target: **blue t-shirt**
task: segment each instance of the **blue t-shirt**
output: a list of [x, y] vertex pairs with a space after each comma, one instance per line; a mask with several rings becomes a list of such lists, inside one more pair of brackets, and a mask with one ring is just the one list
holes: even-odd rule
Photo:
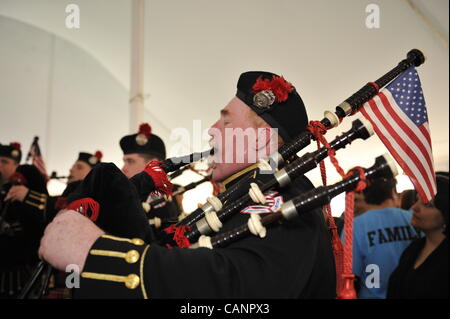
[[[418, 234], [410, 224], [412, 212], [396, 208], [385, 208], [383, 209], [370, 210], [355, 218], [353, 228], [353, 273], [361, 279], [361, 287], [358, 294], [358, 298], [386, 298], [387, 289], [389, 278], [391, 274], [397, 266], [400, 257], [405, 248], [415, 239], [419, 238]], [[345, 227], [341, 235], [342, 242], [345, 234]]]

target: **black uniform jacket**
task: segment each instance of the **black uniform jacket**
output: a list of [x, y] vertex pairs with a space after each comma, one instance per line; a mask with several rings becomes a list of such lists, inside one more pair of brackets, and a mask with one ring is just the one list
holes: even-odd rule
[[[137, 238], [116, 237], [113, 233], [103, 236], [96, 241], [89, 252], [81, 277], [80, 287], [75, 292], [76, 298], [335, 298], [335, 270], [330, 238], [321, 209], [302, 214], [295, 222], [278, 224], [268, 228], [267, 237], [261, 238], [251, 235], [224, 248], [211, 249], [207, 248], [170, 248]], [[300, 177], [288, 188], [279, 190], [285, 201], [314, 187], [306, 177]], [[249, 215], [239, 212], [225, 222], [221, 232], [230, 230], [247, 222]], [[249, 183], [242, 186], [244, 191], [248, 191]], [[238, 183], [241, 177], [237, 177], [232, 183]], [[229, 201], [236, 200], [230, 197]]]
[[[48, 196], [45, 177], [32, 165], [20, 165], [16, 170], [15, 178], [13, 182], [3, 185], [0, 200], [0, 209], [2, 217], [0, 232], [0, 251], [2, 256], [0, 259], [0, 299], [5, 298], [14, 298], [19, 291], [23, 288], [30, 274], [28, 268], [33, 266], [38, 260], [37, 252], [45, 223], [45, 209]], [[26, 186], [29, 190], [23, 201], [4, 202], [3, 199], [11, 187], [20, 184]]]
[[0, 250], [3, 256], [8, 256], [1, 259], [0, 268], [7, 269], [18, 265], [22, 265], [37, 259], [37, 250], [44, 225], [44, 215], [46, 203], [48, 196], [45, 179], [34, 165], [21, 165], [15, 170], [25, 180], [17, 179], [21, 182], [14, 182], [3, 185], [4, 194], [6, 194], [13, 185], [21, 184], [30, 189], [22, 202], [16, 201], [8, 203], [3, 202], [0, 206], [2, 212], [6, 227], [0, 236]]

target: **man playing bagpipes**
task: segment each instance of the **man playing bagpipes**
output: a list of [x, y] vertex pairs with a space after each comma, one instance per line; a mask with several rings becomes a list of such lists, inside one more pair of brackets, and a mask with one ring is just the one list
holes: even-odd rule
[[[46, 208], [46, 224], [50, 223], [59, 211], [67, 207], [67, 199], [81, 184], [84, 179], [95, 166], [100, 163], [103, 156], [102, 151], [96, 151], [94, 154], [85, 152], [79, 152], [78, 156], [69, 171], [69, 175], [67, 177], [67, 185], [61, 195], [48, 197]], [[62, 271], [52, 270], [51, 273], [45, 274], [49, 276], [47, 288], [45, 291], [47, 294], [41, 297], [51, 299], [67, 299], [71, 298], [71, 291], [67, 288], [65, 284], [67, 273]], [[63, 178], [56, 176], [56, 172], [50, 178]]]
[[[57, 269], [64, 269], [69, 264], [78, 264], [81, 274], [80, 288], [74, 294], [81, 298], [233, 298], [335, 298], [335, 269], [329, 235], [321, 209], [317, 209], [290, 223], [282, 223], [268, 230], [265, 237], [251, 236], [231, 244], [227, 248], [213, 249], [205, 248], [189, 249], [149, 242], [151, 237], [144, 234], [147, 243], [137, 238], [123, 238], [124, 233], [117, 224], [119, 220], [104, 227], [107, 233], [86, 218], [73, 211], [62, 212], [47, 229], [41, 242], [40, 255]], [[262, 156], [270, 155], [274, 150], [271, 145], [281, 146], [305, 130], [308, 119], [302, 100], [294, 87], [282, 77], [266, 72], [248, 72], [241, 75], [237, 87], [237, 94], [221, 112], [220, 118], [209, 130], [215, 150], [213, 180], [222, 181], [226, 188], [239, 184], [242, 190], [236, 191], [236, 196], [248, 191], [251, 183], [262, 184], [245, 172], [256, 168], [255, 161]], [[300, 176], [287, 187], [264, 194], [268, 201], [281, 203], [297, 195], [312, 189], [313, 185], [306, 177]], [[275, 208], [269, 205], [251, 205], [237, 213], [224, 223], [218, 234], [247, 223], [250, 213], [263, 215], [273, 212]], [[244, 130], [254, 133], [256, 143], [244, 141], [244, 160], [240, 160], [236, 138], [227, 143], [226, 137], [232, 129]], [[100, 201], [99, 219], [110, 214]], [[92, 185], [86, 187], [96, 192], [94, 185], [101, 186], [92, 179]], [[122, 227], [127, 225], [126, 212], [123, 212]], [[232, 196], [226, 201], [231, 204], [237, 199]], [[252, 152], [259, 155], [248, 161]], [[183, 238], [178, 228], [175, 233]], [[244, 178], [247, 182], [239, 183]]]
[[31, 269], [38, 260], [37, 252], [39, 245], [39, 241], [44, 229], [45, 209], [48, 194], [46, 186], [46, 179], [36, 167], [31, 165], [20, 165], [22, 154], [19, 142], [6, 145], [0, 144], [0, 209], [1, 213], [0, 220], [0, 271], [0, 298], [13, 298], [22, 288], [30, 275]]
[[[124, 164], [121, 170], [129, 179], [144, 170], [148, 163], [155, 160], [160, 162], [166, 158], [166, 149], [163, 140], [157, 135], [152, 133], [152, 127], [147, 123], [141, 124], [137, 133], [121, 137], [120, 144], [123, 154], [123, 160]], [[163, 197], [157, 192], [151, 192], [144, 195], [141, 199], [146, 210], [148, 218], [156, 221], [155, 228], [159, 228], [168, 224], [177, 222], [181, 210], [177, 200], [164, 201], [152, 208], [151, 203], [157, 201]]]
[[[67, 178], [67, 183], [66, 187], [60, 196], [56, 196], [48, 198], [47, 211], [47, 219], [49, 223], [59, 211], [67, 206], [67, 199], [69, 195], [75, 191], [92, 169], [94, 167], [101, 162], [103, 155], [101, 151], [96, 151], [94, 154], [85, 152], [79, 152], [78, 156], [69, 171], [69, 174]], [[62, 178], [60, 177], [54, 176], [57, 178]]]

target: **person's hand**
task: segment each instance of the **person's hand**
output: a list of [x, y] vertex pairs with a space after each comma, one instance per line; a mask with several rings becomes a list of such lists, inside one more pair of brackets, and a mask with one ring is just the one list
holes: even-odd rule
[[5, 197], [5, 201], [9, 200], [10, 199], [13, 201], [18, 201], [23, 202], [29, 190], [26, 186], [20, 185], [14, 185], [16, 186], [12, 186], [8, 192], [7, 196]]
[[77, 212], [70, 210], [66, 210], [60, 212], [47, 227], [41, 240], [39, 251], [39, 256], [57, 269], [65, 271], [67, 266], [71, 264], [77, 265], [80, 273], [82, 272], [88, 254], [90, 249], [97, 239], [105, 233], [91, 221]]

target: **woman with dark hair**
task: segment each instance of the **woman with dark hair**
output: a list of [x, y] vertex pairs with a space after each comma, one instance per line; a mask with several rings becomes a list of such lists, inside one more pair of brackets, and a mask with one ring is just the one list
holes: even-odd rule
[[401, 257], [398, 266], [391, 276], [389, 282], [387, 298], [400, 299], [439, 298], [449, 298], [449, 268], [448, 223], [448, 208], [449, 178], [441, 175], [436, 175], [437, 187], [437, 193], [434, 199], [429, 203], [423, 203], [420, 198], [412, 207], [413, 213], [411, 224], [425, 233], [425, 237], [417, 240], [413, 242], [406, 248]]
[[400, 196], [401, 203], [400, 205], [402, 209], [406, 210], [410, 210], [412, 206], [416, 203], [417, 199], [417, 194], [416, 190], [412, 189], [410, 189], [402, 192]]

